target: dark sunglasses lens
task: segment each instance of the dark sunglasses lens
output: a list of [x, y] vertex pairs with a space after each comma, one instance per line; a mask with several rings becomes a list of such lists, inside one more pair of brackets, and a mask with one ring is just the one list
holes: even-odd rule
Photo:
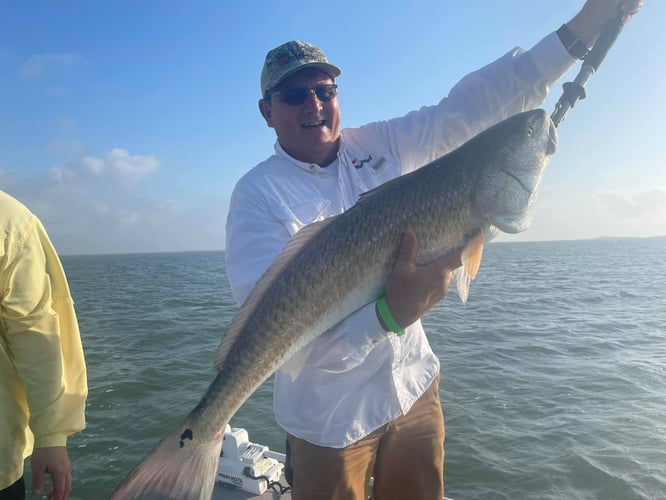
[[[278, 92], [276, 93], [282, 101], [291, 106], [299, 106], [304, 104], [310, 93], [311, 88], [296, 88]], [[317, 97], [321, 102], [327, 102], [334, 98], [337, 94], [337, 85], [333, 84], [328, 85], [322, 85], [312, 88], [312, 89]]]
[[322, 85], [324, 86], [319, 86], [314, 89], [316, 95], [319, 100], [323, 102], [327, 102], [334, 98], [337, 93], [337, 89], [335, 85]]
[[279, 97], [280, 97], [282, 101], [289, 105], [296, 106], [302, 105], [306, 101], [310, 91], [306, 88], [295, 88], [297, 89], [292, 89], [279, 93]]

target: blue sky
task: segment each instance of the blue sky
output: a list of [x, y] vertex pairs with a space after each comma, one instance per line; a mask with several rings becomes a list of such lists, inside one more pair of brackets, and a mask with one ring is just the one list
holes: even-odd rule
[[[421, 106], [438, 102], [461, 77], [518, 45], [528, 48], [576, 13], [583, 0], [505, 0], [392, 2], [210, 1], [77, 1], [45, 2], [0, 0], [0, 188], [19, 198], [41, 217], [60, 253], [69, 254], [223, 249], [224, 225], [230, 195], [237, 178], [273, 152], [274, 134], [258, 114], [259, 76], [266, 50], [292, 38], [319, 44], [344, 73], [338, 80], [344, 127], [401, 115]], [[574, 239], [602, 236], [649, 236], [666, 234], [666, 33], [666, 1], [648, 0], [641, 13], [626, 27], [600, 69], [587, 85], [588, 98], [579, 102], [559, 129], [559, 147], [543, 182], [532, 227], [521, 235], [501, 236], [502, 241]], [[543, 106], [550, 113], [562, 91], [559, 83]], [[575, 78], [574, 69], [560, 83]]]

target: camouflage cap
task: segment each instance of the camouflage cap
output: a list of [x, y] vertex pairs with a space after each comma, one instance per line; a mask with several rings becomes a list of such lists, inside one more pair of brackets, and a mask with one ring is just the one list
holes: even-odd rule
[[307, 67], [314, 67], [328, 73], [333, 79], [341, 74], [341, 68], [329, 63], [323, 51], [318, 47], [308, 43], [295, 40], [283, 44], [273, 49], [267, 53], [261, 75], [261, 87], [262, 97], [266, 98], [266, 92], [273, 88], [288, 76], [301, 69]]

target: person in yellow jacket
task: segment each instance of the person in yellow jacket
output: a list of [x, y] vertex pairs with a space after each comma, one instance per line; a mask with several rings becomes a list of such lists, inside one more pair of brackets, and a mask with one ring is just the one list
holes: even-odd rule
[[25, 498], [25, 486], [23, 478], [24, 459], [31, 455], [32, 489], [34, 494], [43, 494], [46, 474], [51, 477], [53, 488], [47, 497], [51, 500], [64, 500], [71, 491], [71, 465], [66, 446], [68, 436], [84, 429], [87, 391], [86, 367], [75, 310], [65, 274], [57, 254], [41, 222], [25, 206], [0, 190], [0, 500]]

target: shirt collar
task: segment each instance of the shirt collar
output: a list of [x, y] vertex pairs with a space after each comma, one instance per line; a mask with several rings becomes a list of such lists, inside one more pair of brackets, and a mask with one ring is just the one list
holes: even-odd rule
[[[277, 156], [309, 172], [326, 171], [326, 168], [321, 167], [315, 163], [303, 162], [296, 159], [289, 155], [283, 148], [277, 140], [276, 140], [274, 148]], [[342, 154], [345, 149], [344, 139], [341, 136], [340, 141], [340, 147], [338, 151], [337, 156], [338, 160], [340, 160]]]

